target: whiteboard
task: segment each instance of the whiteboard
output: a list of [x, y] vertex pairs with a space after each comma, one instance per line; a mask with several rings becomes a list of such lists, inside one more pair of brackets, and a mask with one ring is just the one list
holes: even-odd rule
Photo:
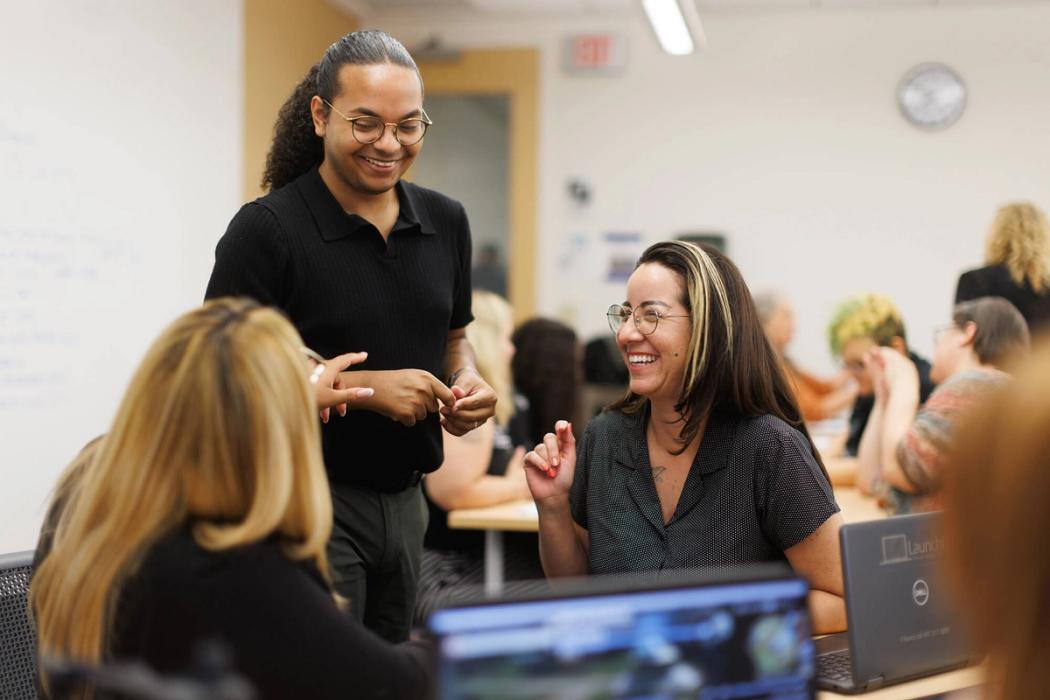
[[36, 0], [29, 2], [0, 1], [0, 249], [0, 553], [34, 548], [48, 496], [57, 476], [87, 440], [107, 430], [133, 370], [158, 332], [180, 313], [200, 303], [211, 267], [214, 245], [240, 203], [242, 154], [243, 26], [240, 0]]

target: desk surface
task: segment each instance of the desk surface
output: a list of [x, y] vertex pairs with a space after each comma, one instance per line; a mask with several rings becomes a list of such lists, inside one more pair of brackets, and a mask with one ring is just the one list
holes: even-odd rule
[[[523, 500], [481, 508], [453, 510], [448, 515], [448, 526], [453, 529], [490, 530], [535, 532], [538, 528], [538, 518], [533, 501]], [[884, 517], [885, 513], [879, 508], [875, 501], [862, 495], [857, 489], [849, 487], [840, 487], [835, 489], [836, 498], [846, 522], [858, 522]]]
[[[983, 682], [983, 667], [977, 666], [944, 673], [884, 688], [877, 691], [851, 696], [825, 691], [818, 691], [816, 700], [837, 700], [850, 697], [860, 700], [911, 700], [941, 693], [947, 693], [973, 687]], [[980, 693], [970, 693], [960, 694], [960, 700], [980, 699]]]

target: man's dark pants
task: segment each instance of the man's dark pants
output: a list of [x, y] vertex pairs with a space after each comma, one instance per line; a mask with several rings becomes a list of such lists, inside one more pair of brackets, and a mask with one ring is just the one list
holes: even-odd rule
[[418, 482], [397, 493], [385, 493], [354, 485], [331, 483], [334, 519], [332, 535], [327, 548], [335, 590], [350, 602], [349, 611], [367, 627], [392, 643], [408, 640], [415, 606], [424, 536], [428, 522], [428, 510]]

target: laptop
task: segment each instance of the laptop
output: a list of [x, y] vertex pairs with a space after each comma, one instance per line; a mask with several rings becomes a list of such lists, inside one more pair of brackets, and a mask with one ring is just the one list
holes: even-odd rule
[[959, 618], [951, 608], [938, 561], [945, 544], [939, 530], [939, 513], [926, 513], [888, 518], [842, 526], [840, 537], [849, 632], [828, 636], [817, 640], [817, 687], [850, 694], [870, 691], [884, 686], [961, 667], [976, 658], [964, 637]]
[[428, 618], [428, 630], [435, 639], [437, 662], [437, 697], [445, 699], [632, 698], [769, 698], [799, 700], [813, 697], [814, 650], [806, 602], [807, 584], [779, 567], [775, 576], [733, 573], [732, 580], [689, 577], [634, 582], [589, 580], [566, 588], [561, 586], [533, 600], [499, 600], [462, 605], [436, 611]]

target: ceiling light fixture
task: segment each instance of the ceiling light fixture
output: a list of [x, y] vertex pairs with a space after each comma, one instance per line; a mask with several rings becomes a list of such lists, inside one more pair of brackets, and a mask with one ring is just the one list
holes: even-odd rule
[[666, 52], [672, 55], [684, 55], [691, 54], [694, 50], [694, 42], [677, 0], [643, 0], [643, 7], [662, 47]]

